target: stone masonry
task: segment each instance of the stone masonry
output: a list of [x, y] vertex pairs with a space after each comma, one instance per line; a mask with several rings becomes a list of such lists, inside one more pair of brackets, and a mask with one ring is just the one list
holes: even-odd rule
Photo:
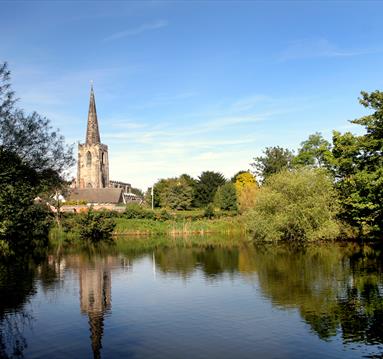
[[99, 130], [93, 86], [92, 85], [91, 90], [88, 117], [86, 137], [85, 144], [78, 144], [78, 159], [77, 182], [77, 188], [92, 188], [96, 189], [109, 187], [109, 171], [108, 150], [108, 146], [101, 143]]

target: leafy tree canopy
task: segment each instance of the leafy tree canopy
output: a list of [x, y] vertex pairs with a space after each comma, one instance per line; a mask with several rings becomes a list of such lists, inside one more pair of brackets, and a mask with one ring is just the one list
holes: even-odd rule
[[339, 191], [342, 205], [341, 217], [352, 225], [358, 228], [360, 235], [374, 235], [381, 236], [383, 228], [383, 92], [376, 91], [371, 93], [362, 92], [360, 102], [364, 107], [374, 110], [372, 114], [362, 117], [351, 122], [365, 127], [366, 133], [360, 136], [356, 136], [349, 132], [343, 134], [333, 131], [332, 167], [336, 180], [336, 185]]
[[254, 169], [254, 173], [257, 177], [263, 181], [267, 180], [268, 177], [285, 169], [291, 169], [292, 165], [292, 161], [294, 157], [293, 153], [289, 149], [285, 149], [278, 146], [274, 147], [267, 147], [264, 152], [264, 156], [255, 157], [254, 162], [250, 164]]
[[306, 141], [301, 142], [301, 146], [298, 151], [298, 155], [293, 159], [293, 163], [295, 166], [300, 165], [318, 167], [323, 167], [328, 161], [331, 154], [331, 144], [326, 140], [322, 137], [321, 133], [317, 132], [314, 134], [310, 135]]
[[199, 207], [203, 207], [213, 202], [214, 197], [217, 190], [219, 186], [221, 186], [226, 183], [226, 179], [221, 173], [210, 171], [204, 171], [198, 178], [196, 189], [196, 202]]
[[237, 194], [235, 186], [232, 182], [228, 182], [223, 185], [219, 187], [218, 188], [215, 195], [214, 202], [221, 210], [237, 210]]
[[324, 239], [333, 239], [337, 237], [340, 229], [336, 217], [338, 209], [337, 195], [333, 187], [332, 180], [324, 170], [320, 169], [301, 168], [293, 171], [285, 170], [271, 176], [263, 187], [258, 191], [254, 209], [248, 213], [247, 220], [249, 230], [253, 233], [256, 240], [273, 241], [279, 240], [300, 241], [308, 241]]

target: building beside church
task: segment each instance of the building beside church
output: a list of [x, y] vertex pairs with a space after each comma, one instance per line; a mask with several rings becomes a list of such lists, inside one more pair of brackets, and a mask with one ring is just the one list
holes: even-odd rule
[[83, 201], [93, 204], [113, 204], [124, 203], [141, 200], [131, 193], [131, 184], [119, 181], [110, 181], [109, 176], [108, 146], [101, 142], [93, 86], [91, 86], [90, 98], [86, 134], [85, 143], [78, 145], [77, 177], [72, 186], [69, 198], [70, 201]]

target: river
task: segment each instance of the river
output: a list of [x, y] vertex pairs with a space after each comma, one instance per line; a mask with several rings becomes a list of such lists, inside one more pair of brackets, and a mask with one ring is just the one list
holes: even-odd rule
[[[0, 357], [49, 358], [284, 358], [338, 358], [383, 357], [383, 298], [382, 251], [371, 246], [351, 244], [314, 245], [303, 248], [293, 248], [283, 245], [255, 246], [248, 242], [208, 245], [202, 239], [199, 245], [191, 241], [169, 239], [169, 245], [145, 245], [145, 239], [120, 239], [118, 245], [109, 247], [73, 249], [53, 248], [48, 256], [39, 263], [29, 262], [0, 267]], [[131, 244], [139, 240], [141, 245]]]

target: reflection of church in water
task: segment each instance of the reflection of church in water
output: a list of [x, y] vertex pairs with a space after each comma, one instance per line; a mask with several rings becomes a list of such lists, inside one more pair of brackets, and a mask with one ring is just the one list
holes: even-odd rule
[[111, 310], [111, 274], [112, 268], [127, 266], [121, 260], [115, 257], [108, 256], [96, 258], [91, 262], [86, 261], [78, 263], [79, 269], [80, 295], [80, 305], [81, 313], [88, 316], [91, 342], [94, 358], [101, 358], [102, 341], [104, 326], [104, 318]]

